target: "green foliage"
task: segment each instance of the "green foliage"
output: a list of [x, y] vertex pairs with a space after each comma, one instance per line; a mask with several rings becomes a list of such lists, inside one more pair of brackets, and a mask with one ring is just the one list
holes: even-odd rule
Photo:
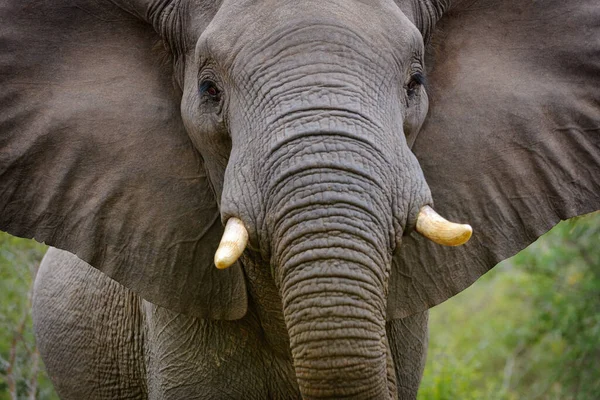
[[598, 399], [600, 395], [600, 212], [561, 223], [527, 249], [498, 266], [473, 286], [432, 311], [430, 321], [430, 343], [427, 365], [418, 400], [464, 399], [552, 399], [585, 400]]
[[46, 247], [33, 241], [16, 238], [4, 233], [0, 232], [0, 400], [17, 399], [56, 399], [57, 397], [48, 378], [43, 370], [43, 366], [36, 348], [31, 322], [30, 303], [32, 283], [40, 261], [45, 251]]

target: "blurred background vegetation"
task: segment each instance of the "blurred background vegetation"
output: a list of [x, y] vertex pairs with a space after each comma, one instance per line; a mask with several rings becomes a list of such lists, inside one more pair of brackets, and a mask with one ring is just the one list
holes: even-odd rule
[[471, 287], [443, 304], [432, 309], [430, 316], [430, 341], [426, 370], [419, 394], [419, 400], [481, 399], [498, 400], [527, 399], [600, 400], [600, 213], [594, 213], [561, 223], [528, 248], [495, 268]]
[[[485, 400], [542, 399], [591, 400], [600, 399], [600, 213], [595, 213], [560, 224], [523, 252], [499, 265], [470, 288], [431, 311], [428, 361], [418, 400]], [[0, 400], [19, 399], [58, 399], [45, 373], [34, 342], [29, 311], [32, 281], [45, 248], [41, 245], [0, 233]]]
[[36, 346], [33, 334], [30, 309], [31, 301], [32, 285], [41, 258], [45, 252], [46, 247], [33, 241], [16, 238], [0, 231], [0, 400], [35, 399], [58, 399], [46, 374]]

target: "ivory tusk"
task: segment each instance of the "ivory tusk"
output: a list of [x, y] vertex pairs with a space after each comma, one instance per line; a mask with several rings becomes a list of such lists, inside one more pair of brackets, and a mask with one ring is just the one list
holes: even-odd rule
[[472, 234], [472, 227], [467, 224], [460, 224], [451, 222], [442, 217], [429, 206], [423, 206], [418, 214], [416, 228], [417, 232], [436, 243], [448, 246], [458, 246], [467, 242], [470, 238]]
[[214, 260], [215, 266], [219, 269], [225, 269], [234, 264], [244, 251], [248, 242], [248, 233], [241, 220], [237, 218], [233, 217], [227, 221], [223, 235], [218, 248], [215, 254]]

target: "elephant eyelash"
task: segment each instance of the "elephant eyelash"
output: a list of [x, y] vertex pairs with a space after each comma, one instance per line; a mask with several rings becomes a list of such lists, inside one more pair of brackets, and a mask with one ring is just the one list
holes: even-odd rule
[[411, 80], [418, 84], [418, 85], [425, 86], [427, 82], [425, 75], [424, 76], [421, 72], [417, 72], [411, 76]]
[[209, 98], [214, 101], [220, 101], [221, 96], [221, 92], [216, 84], [212, 81], [208, 80], [203, 80], [200, 84], [199, 90], [200, 94]]
[[407, 83], [406, 90], [407, 94], [409, 97], [413, 97], [416, 93], [418, 89], [426, 84], [426, 79], [424, 75], [420, 72], [415, 72], [411, 77], [408, 84]]

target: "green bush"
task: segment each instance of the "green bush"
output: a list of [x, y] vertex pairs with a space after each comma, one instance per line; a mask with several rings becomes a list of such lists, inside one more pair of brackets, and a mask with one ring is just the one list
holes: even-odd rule
[[32, 329], [30, 307], [32, 283], [40, 261], [45, 251], [46, 247], [33, 241], [16, 238], [4, 233], [0, 232], [0, 400], [17, 399], [58, 399], [45, 373], [36, 347]]

